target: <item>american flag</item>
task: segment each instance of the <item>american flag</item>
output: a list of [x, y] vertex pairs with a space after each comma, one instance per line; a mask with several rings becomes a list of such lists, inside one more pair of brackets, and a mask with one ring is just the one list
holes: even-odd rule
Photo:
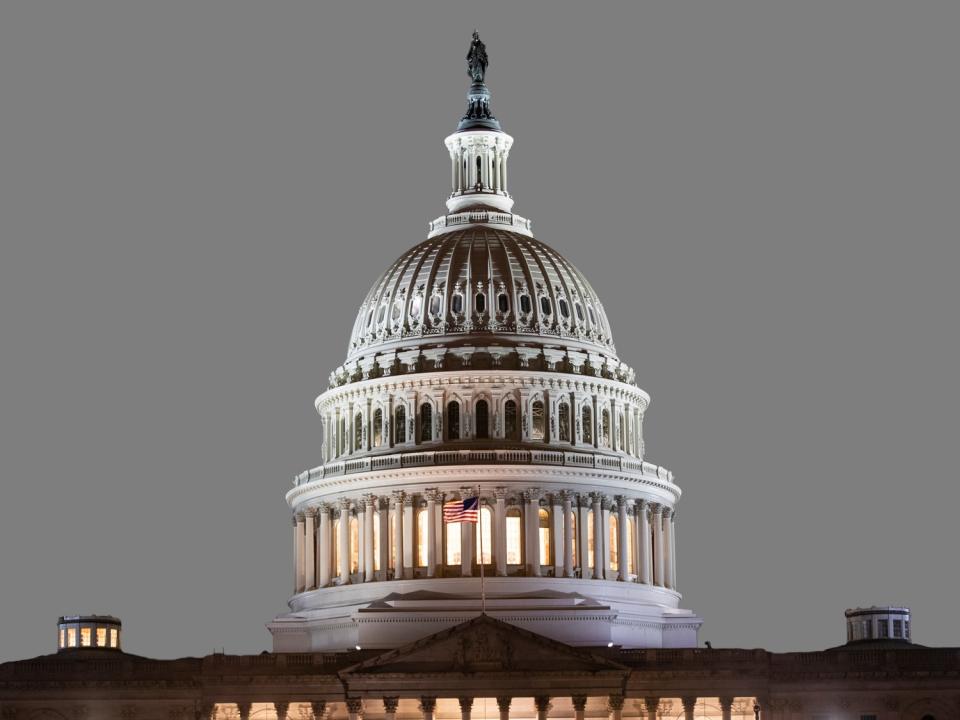
[[460, 500], [454, 500], [444, 503], [443, 508], [443, 519], [445, 523], [467, 522], [474, 523], [478, 522], [479, 501], [479, 497], [471, 497]]

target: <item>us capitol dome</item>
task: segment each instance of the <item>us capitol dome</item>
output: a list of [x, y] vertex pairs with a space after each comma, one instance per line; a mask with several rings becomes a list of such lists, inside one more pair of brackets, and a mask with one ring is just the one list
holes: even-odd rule
[[[288, 611], [269, 623], [275, 652], [344, 651], [356, 648], [395, 648], [483, 614], [574, 646], [695, 647], [701, 618], [680, 606], [676, 569], [675, 517], [681, 491], [669, 470], [646, 461], [642, 426], [651, 397], [636, 385], [634, 371], [618, 357], [604, 304], [589, 282], [571, 262], [533, 235], [530, 221], [514, 213], [507, 168], [512, 141], [491, 111], [485, 47], [475, 34], [467, 59], [471, 78], [465, 115], [445, 142], [450, 158], [451, 189], [446, 213], [429, 223], [427, 238], [400, 256], [374, 283], [358, 309], [344, 363], [330, 374], [329, 386], [314, 402], [322, 424], [322, 464], [297, 476], [286, 498], [293, 514], [294, 583]], [[479, 523], [444, 522], [443, 504], [479, 496]]]

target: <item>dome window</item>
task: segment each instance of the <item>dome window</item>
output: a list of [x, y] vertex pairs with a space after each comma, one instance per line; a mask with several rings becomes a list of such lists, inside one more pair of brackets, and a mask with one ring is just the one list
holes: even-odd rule
[[387, 306], [385, 303], [380, 306], [377, 317], [377, 323], [378, 325], [382, 324], [386, 313]]
[[378, 408], [375, 412], [373, 418], [373, 446], [380, 446], [383, 441], [383, 414], [382, 410]]
[[451, 401], [447, 406], [447, 418], [448, 440], [460, 440], [460, 407], [459, 403], [455, 401]]
[[559, 440], [565, 442], [570, 442], [571, 438], [570, 433], [570, 409], [568, 403], [564, 402], [559, 404], [558, 411], [558, 430]]
[[566, 299], [562, 297], [558, 299], [558, 307], [561, 315], [565, 320], [570, 318], [569, 306]]
[[476, 404], [475, 414], [476, 436], [479, 439], [485, 439], [489, 438], [489, 407], [486, 400], [479, 400]]
[[434, 294], [430, 300], [429, 309], [431, 316], [439, 317], [442, 309], [442, 297], [438, 294]]
[[368, 329], [371, 326], [373, 321], [375, 312], [374, 308], [371, 308], [368, 314], [366, 326]]
[[512, 400], [508, 400], [505, 404], [504, 408], [505, 428], [505, 439], [510, 440], [517, 440], [517, 433], [518, 429], [517, 418], [517, 407], [516, 402]]
[[394, 426], [395, 444], [404, 444], [406, 441], [406, 426], [405, 408], [403, 405], [399, 405], [395, 410], [395, 421]]
[[354, 420], [354, 444], [353, 451], [355, 452], [361, 450], [363, 445], [363, 418], [361, 413], [356, 413]]
[[463, 313], [463, 294], [457, 293], [452, 296], [452, 311], [454, 314], [459, 315]]
[[541, 296], [540, 301], [540, 306], [542, 314], [549, 317], [552, 313], [552, 306], [550, 300], [547, 296]]
[[521, 294], [519, 298], [520, 309], [522, 314], [526, 315], [530, 313], [532, 308], [530, 298], [527, 294]]
[[584, 322], [584, 315], [582, 306], [579, 302], [575, 302], [575, 310], [578, 321], [582, 323]]
[[596, 319], [593, 308], [591, 308], [593, 307], [588, 305], [588, 312], [591, 324], [596, 325], [597, 324]]
[[411, 302], [410, 311], [410, 315], [413, 317], [418, 317], [422, 308], [422, 296], [418, 295], [413, 298]]
[[497, 300], [499, 313], [506, 314], [509, 310], [509, 301], [508, 297], [506, 293], [499, 293]]
[[399, 299], [395, 301], [391, 316], [392, 321], [395, 323], [400, 319], [402, 310], [402, 301]]
[[475, 297], [475, 305], [477, 313], [481, 314], [485, 313], [486, 309], [486, 297], [484, 293], [478, 292]]
[[589, 445], [593, 445], [592, 408], [588, 405], [584, 405], [582, 409], [582, 432], [583, 442]]
[[432, 441], [432, 406], [428, 403], [422, 403], [420, 410], [420, 436], [419, 441], [422, 443]]
[[531, 436], [533, 440], [544, 440], [545, 436], [545, 417], [544, 402], [537, 400], [531, 404], [531, 421], [532, 431]]
[[603, 447], [608, 448], [610, 447], [611, 434], [610, 433], [610, 414], [608, 409], [603, 409], [601, 416], [601, 443]]

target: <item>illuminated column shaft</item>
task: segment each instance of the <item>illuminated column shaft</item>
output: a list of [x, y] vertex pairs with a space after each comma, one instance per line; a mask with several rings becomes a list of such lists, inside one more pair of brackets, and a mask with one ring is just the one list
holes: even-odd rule
[[413, 515], [413, 495], [406, 495], [404, 499], [403, 508], [403, 533], [402, 537], [403, 547], [403, 577], [409, 579], [413, 577], [414, 557], [414, 539], [413, 534], [414, 530]]
[[325, 504], [321, 504], [318, 509], [319, 515], [318, 551], [319, 555], [319, 576], [318, 587], [326, 587], [330, 583], [331, 577], [332, 541], [330, 515], [330, 508]]
[[392, 500], [394, 516], [393, 552], [394, 564], [394, 579], [403, 579], [403, 495], [402, 491], [395, 491], [392, 495]]
[[603, 579], [603, 534], [604, 530], [603, 523], [602, 494], [598, 493], [591, 493], [591, 498], [593, 502], [593, 506], [594, 554], [594, 558], [593, 579]]
[[608, 498], [604, 498], [603, 502], [602, 525], [602, 544], [603, 549], [602, 556], [603, 560], [602, 564], [603, 576], [606, 579], [614, 579], [611, 564], [610, 531], [610, 512], [611, 506]]
[[552, 550], [553, 556], [552, 561], [554, 577], [564, 577], [564, 559], [566, 548], [565, 516], [562, 507], [562, 497], [554, 492], [552, 499], [552, 506], [550, 535], [553, 545]]
[[672, 561], [673, 553], [671, 533], [671, 516], [672, 512], [670, 508], [664, 508], [662, 520], [663, 524], [664, 556], [664, 587], [673, 589], [672, 572]]
[[676, 572], [676, 566], [677, 562], [676, 543], [675, 539], [676, 511], [674, 510], [671, 515], [671, 520], [669, 528], [671, 553], [670, 578], [671, 584], [671, 588], [676, 589], [677, 585]]
[[566, 492], [563, 495], [563, 520], [564, 536], [563, 559], [563, 576], [569, 578], [574, 577], [574, 560], [573, 555], [574, 535], [572, 505], [571, 495]]
[[629, 567], [628, 562], [628, 555], [630, 551], [628, 543], [629, 532], [628, 532], [627, 499], [621, 495], [618, 499], [618, 535], [617, 539], [618, 543], [618, 580], [623, 581], [627, 580]]
[[302, 537], [304, 533], [304, 516], [298, 513], [293, 518], [294, 557], [295, 561], [294, 586], [294, 593], [302, 592], [304, 579], [303, 571], [302, 550]]
[[648, 504], [642, 501], [639, 507], [640, 525], [640, 565], [641, 581], [646, 584], [651, 584], [651, 566], [652, 562], [651, 549], [651, 539], [650, 522]]
[[665, 578], [664, 567], [664, 560], [665, 556], [664, 552], [663, 521], [663, 510], [661, 505], [657, 504], [653, 504], [653, 515], [652, 519], [653, 525], [654, 575], [654, 584], [658, 586], [663, 586]]
[[434, 489], [427, 492], [427, 577], [434, 577], [436, 574], [436, 568], [437, 564], [436, 553], [437, 534], [436, 513], [436, 504], [438, 497], [438, 491]]
[[350, 514], [349, 510], [350, 506], [350, 501], [343, 498], [340, 502], [339, 545], [340, 584], [345, 585], [349, 583], [350, 577]]
[[366, 496], [366, 507], [364, 517], [363, 542], [364, 550], [364, 576], [365, 582], [371, 582], [374, 578], [374, 569], [375, 565], [374, 560], [373, 544], [374, 532], [374, 504], [377, 496], [371, 494]]
[[304, 582], [306, 591], [316, 589], [315, 532], [316, 511], [312, 508], [306, 512], [305, 517], [304, 555], [305, 573], [305, 578]]
[[495, 572], [497, 576], [506, 576], [507, 570], [506, 515], [505, 503], [506, 493], [506, 489], [502, 487], [495, 488], [495, 508], [493, 534], [494, 536], [494, 548], [496, 568]]

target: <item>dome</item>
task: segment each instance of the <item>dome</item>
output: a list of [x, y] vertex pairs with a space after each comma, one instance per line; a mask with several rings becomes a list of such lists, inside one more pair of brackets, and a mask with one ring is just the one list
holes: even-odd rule
[[350, 342], [346, 367], [350, 368], [363, 358], [426, 346], [488, 345], [508, 347], [561, 347], [601, 354], [607, 361], [617, 359], [607, 316], [598, 297], [582, 273], [555, 250], [531, 236], [480, 224], [429, 237], [399, 257], [371, 288], [359, 310]]

